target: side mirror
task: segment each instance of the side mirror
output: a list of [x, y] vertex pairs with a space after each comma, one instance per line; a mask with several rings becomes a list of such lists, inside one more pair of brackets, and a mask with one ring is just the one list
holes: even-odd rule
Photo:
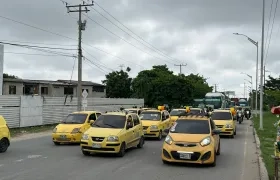
[[220, 130], [215, 129], [215, 130], [212, 131], [212, 135], [216, 135], [220, 134]]
[[95, 121], [94, 120], [90, 120], [90, 124], [93, 124]]
[[169, 129], [164, 129], [164, 133], [168, 134], [169, 133]]
[[127, 124], [126, 127], [127, 130], [133, 127], [131, 124]]

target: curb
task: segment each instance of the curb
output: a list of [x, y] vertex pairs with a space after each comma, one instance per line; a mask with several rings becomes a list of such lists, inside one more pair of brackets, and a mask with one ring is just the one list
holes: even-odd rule
[[19, 141], [32, 139], [44, 137], [49, 136], [51, 135], [52, 131], [46, 131], [42, 132], [34, 133], [29, 133], [21, 135], [17, 137], [11, 138], [11, 142], [17, 142]]
[[260, 180], [269, 180], [269, 178], [267, 170], [263, 161], [263, 158], [261, 157], [260, 142], [259, 138], [255, 129], [255, 128], [253, 129], [254, 133], [254, 137], [256, 144], [257, 151], [258, 157], [259, 170], [260, 174]]

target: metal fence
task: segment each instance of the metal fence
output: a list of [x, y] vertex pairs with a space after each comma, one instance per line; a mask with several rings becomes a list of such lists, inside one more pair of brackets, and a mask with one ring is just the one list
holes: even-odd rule
[[[4, 116], [10, 128], [24, 127], [40, 125], [53, 124], [58, 122], [67, 116], [70, 112], [76, 111], [77, 107], [77, 98], [73, 97], [55, 97], [33, 96], [20, 96], [2, 95], [0, 98], [0, 115]], [[140, 106], [144, 106], [144, 99], [136, 99], [114, 98], [87, 98], [88, 106], [87, 104], [86, 110], [96, 110], [102, 112], [115, 110], [119, 110], [121, 106], [125, 108], [132, 107], [133, 105]]]

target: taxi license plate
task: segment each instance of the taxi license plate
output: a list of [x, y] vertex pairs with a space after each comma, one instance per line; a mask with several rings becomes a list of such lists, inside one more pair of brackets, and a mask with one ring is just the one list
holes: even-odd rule
[[187, 153], [180, 153], [180, 159], [191, 159], [191, 154]]
[[66, 139], [67, 138], [66, 135], [60, 135], [61, 140], [62, 139]]
[[101, 148], [101, 144], [95, 144], [95, 143], [91, 146], [94, 148]]

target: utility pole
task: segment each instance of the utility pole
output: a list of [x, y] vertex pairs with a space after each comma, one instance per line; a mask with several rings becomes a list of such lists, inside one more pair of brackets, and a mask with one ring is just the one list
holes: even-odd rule
[[243, 98], [246, 98], [246, 83], [244, 81], [244, 95], [245, 97]]
[[180, 74], [182, 74], [182, 66], [187, 66], [187, 64], [180, 64], [178, 65], [174, 64], [174, 66], [180, 66]]
[[[83, 57], [82, 53], [82, 49], [81, 45], [82, 41], [82, 31], [84, 31], [86, 26], [86, 21], [85, 19], [82, 23], [82, 12], [86, 12], [91, 11], [86, 8], [89, 6], [94, 6], [93, 2], [92, 0], [92, 4], [85, 4], [83, 1], [83, 4], [68, 6], [68, 4], [66, 4], [66, 6], [68, 13], [73, 12], [77, 12], [79, 13], [78, 28], [78, 66], [78, 79], [77, 96], [78, 100], [77, 109], [79, 111], [81, 111], [82, 103], [82, 57]], [[76, 10], [70, 10], [70, 8], [74, 8]], [[84, 9], [81, 8], [85, 7], [84, 8]], [[78, 10], [76, 9], [77, 7], [78, 9]]]
[[261, 78], [260, 87], [260, 117], [259, 121], [260, 119], [259, 129], [262, 130], [263, 130], [263, 71], [264, 61], [263, 63], [264, 57], [264, 26], [265, 10], [265, 0], [263, 0], [262, 15], [262, 34], [261, 51], [261, 75], [259, 76], [261, 76], [260, 80]]
[[121, 68], [122, 71], [124, 67], [124, 65], [122, 64], [118, 66]]
[[214, 92], [217, 92], [217, 84], [214, 84]]

